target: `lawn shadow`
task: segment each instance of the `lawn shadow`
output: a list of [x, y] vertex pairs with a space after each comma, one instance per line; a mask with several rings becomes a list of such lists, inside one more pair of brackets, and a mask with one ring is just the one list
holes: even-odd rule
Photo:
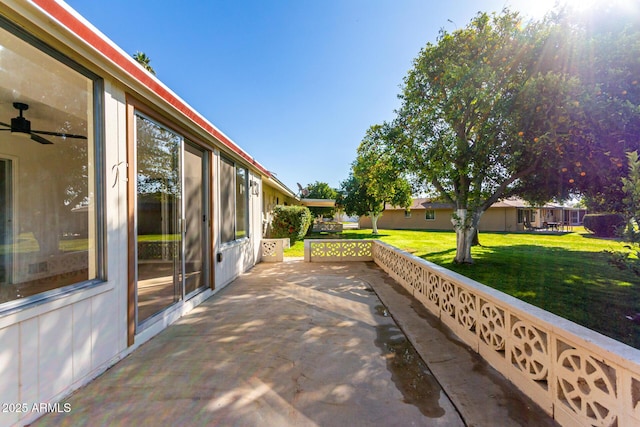
[[437, 252], [432, 252], [426, 253], [419, 255], [415, 255], [425, 260], [434, 262], [430, 260], [434, 258], [434, 257], [445, 256], [451, 255], [451, 260], [455, 256], [456, 250], [456, 248], [453, 248], [449, 249]]
[[614, 241], [621, 242], [624, 240], [620, 237], [611, 237], [599, 236], [595, 234], [591, 233], [579, 233], [580, 236], [587, 239], [595, 239], [609, 241]]

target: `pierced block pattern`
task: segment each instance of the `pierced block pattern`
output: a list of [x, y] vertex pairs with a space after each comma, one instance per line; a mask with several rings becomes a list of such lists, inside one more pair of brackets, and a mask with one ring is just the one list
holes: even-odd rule
[[420, 287], [422, 283], [421, 270], [417, 265], [410, 260], [405, 258], [399, 258], [398, 266], [399, 268], [399, 273], [403, 281], [407, 284], [410, 289], [415, 289]]
[[420, 292], [424, 284], [424, 272], [422, 268], [414, 262], [407, 260], [406, 268], [405, 273], [405, 279], [409, 286], [415, 291]]
[[633, 378], [632, 376], [630, 387], [631, 385], [630, 395], [631, 403], [630, 401], [632, 411], [635, 415], [635, 416], [640, 418], [640, 378]]
[[161, 242], [152, 241], [148, 242], [138, 242], [138, 258], [146, 260], [173, 260], [179, 249], [177, 242]]
[[262, 250], [263, 248], [262, 256], [267, 257], [272, 257], [276, 256], [276, 253], [277, 243], [272, 241], [262, 241]]
[[407, 260], [402, 257], [396, 257], [395, 262], [395, 266], [394, 270], [402, 282], [405, 284], [407, 283]]
[[439, 295], [440, 291], [440, 277], [433, 273], [429, 272], [428, 275], [427, 286], [427, 290], [426, 294], [428, 301], [439, 307], [440, 301]]
[[614, 387], [615, 375], [611, 368], [596, 360], [591, 356], [575, 349], [570, 349], [560, 353], [557, 365], [557, 375], [559, 399], [569, 407], [587, 424], [595, 426], [611, 426], [617, 424], [617, 416], [614, 411], [616, 404], [616, 388]]
[[514, 323], [512, 327], [512, 351], [511, 353], [512, 361], [526, 376], [535, 381], [547, 380], [548, 372], [548, 368], [550, 361], [546, 337], [537, 329], [531, 325], [523, 321], [519, 320]]
[[440, 294], [441, 300], [441, 308], [443, 313], [445, 313], [451, 317], [455, 317], [456, 297], [456, 290], [454, 285], [450, 281], [442, 279], [440, 284], [441, 286], [441, 290]]
[[[13, 265], [14, 280], [17, 283], [25, 281], [34, 280], [75, 272], [87, 269], [89, 265], [89, 257], [87, 251], [79, 251], [75, 252], [62, 253], [47, 257], [42, 257], [37, 255], [32, 257], [24, 257], [22, 261]], [[47, 266], [41, 271], [31, 271], [30, 264], [45, 264]]]
[[480, 339], [486, 344], [496, 351], [505, 351], [505, 339], [506, 335], [505, 324], [505, 317], [504, 312], [495, 305], [487, 302], [483, 304], [480, 311], [479, 328]]
[[458, 302], [456, 309], [458, 323], [466, 329], [474, 332], [476, 324], [476, 296], [464, 290], [460, 290], [458, 297]]
[[372, 256], [371, 241], [349, 241], [345, 240], [341, 241], [337, 240], [332, 240], [330, 241], [313, 241], [311, 244], [311, 256], [317, 258], [347, 258], [370, 257]]

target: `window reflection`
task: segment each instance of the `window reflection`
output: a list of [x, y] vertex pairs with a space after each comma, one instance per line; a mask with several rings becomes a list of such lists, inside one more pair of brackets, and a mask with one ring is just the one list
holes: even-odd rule
[[247, 233], [248, 229], [248, 219], [247, 200], [248, 196], [247, 185], [247, 172], [245, 168], [236, 167], [236, 189], [235, 193], [236, 207], [236, 216], [235, 220], [236, 226], [235, 238], [238, 239], [248, 237]]
[[[95, 155], [93, 133], [93, 80], [64, 64], [0, 26], [0, 304], [91, 279], [96, 278]], [[21, 115], [28, 121], [29, 127], [18, 127], [15, 119]]]
[[221, 159], [219, 172], [221, 189], [220, 191], [221, 199], [221, 221], [220, 225], [222, 242], [224, 243], [248, 237], [249, 229], [248, 194], [248, 170], [233, 163], [232, 161], [222, 157]]
[[181, 206], [181, 196], [180, 153], [182, 140], [180, 136], [137, 114], [136, 120], [137, 178], [137, 280], [138, 322], [141, 322], [179, 300], [181, 293], [180, 283], [182, 234], [180, 230]]

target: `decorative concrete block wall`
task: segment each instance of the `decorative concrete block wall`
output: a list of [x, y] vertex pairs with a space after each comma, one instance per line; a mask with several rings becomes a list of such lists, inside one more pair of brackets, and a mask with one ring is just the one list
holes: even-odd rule
[[272, 239], [262, 239], [261, 248], [261, 262], [282, 262], [284, 258], [284, 254], [283, 254], [285, 243], [288, 248], [289, 244], [289, 238], [276, 238]]

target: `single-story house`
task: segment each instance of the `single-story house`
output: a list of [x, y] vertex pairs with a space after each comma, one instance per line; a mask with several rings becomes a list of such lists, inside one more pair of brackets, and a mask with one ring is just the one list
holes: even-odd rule
[[[558, 229], [581, 225], [586, 212], [585, 208], [570, 207], [557, 204], [546, 204], [540, 207], [533, 207], [522, 199], [510, 198], [495, 203], [485, 212], [481, 218], [479, 226], [480, 231], [522, 231], [535, 228], [551, 228]], [[455, 208], [452, 204], [433, 201], [426, 198], [416, 198], [408, 209], [388, 205], [378, 221], [377, 226], [382, 229], [417, 229], [440, 230], [453, 230], [451, 219]], [[359, 228], [371, 228], [371, 219], [367, 216], [362, 216], [359, 220]]]
[[[31, 405], [57, 402], [76, 388], [81, 387], [258, 262], [265, 217], [275, 203], [300, 203], [295, 194], [258, 162], [66, 4], [56, 0], [4, 0], [0, 8], [0, 402]], [[0, 412], [0, 425], [26, 425], [41, 413], [17, 410]]]

